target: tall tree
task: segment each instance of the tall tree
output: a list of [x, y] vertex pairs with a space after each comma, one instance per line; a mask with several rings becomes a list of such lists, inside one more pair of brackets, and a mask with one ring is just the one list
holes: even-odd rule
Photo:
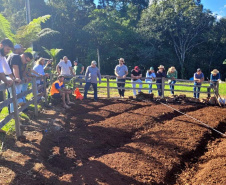
[[169, 39], [172, 45], [177, 56], [178, 60], [181, 70], [181, 76], [183, 79], [185, 69], [184, 67], [187, 55], [195, 48], [201, 44], [205, 41], [203, 34], [208, 31], [214, 22], [214, 18], [209, 11], [204, 12], [202, 4], [197, 4], [195, 0], [168, 0], [166, 1], [154, 2], [148, 9], [144, 11], [140, 23], [140, 28], [147, 38], [154, 37], [160, 40]]

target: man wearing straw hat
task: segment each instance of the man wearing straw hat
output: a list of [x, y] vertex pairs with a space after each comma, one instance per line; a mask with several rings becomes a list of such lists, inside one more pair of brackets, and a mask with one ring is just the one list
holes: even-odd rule
[[163, 65], [161, 65], [157, 68], [159, 69], [156, 74], [156, 77], [160, 79], [158, 79], [156, 80], [158, 91], [158, 96], [162, 96], [162, 83], [161, 85], [162, 81], [162, 78], [165, 77], [166, 78], [167, 77], [165, 71], [165, 69]]
[[117, 85], [119, 89], [118, 90], [120, 97], [124, 98], [124, 94], [125, 90], [123, 88], [125, 87], [125, 83], [126, 77], [128, 74], [128, 69], [126, 65], [124, 64], [125, 62], [123, 58], [118, 59], [119, 61], [119, 66], [118, 64], [115, 68], [115, 72], [117, 83], [118, 81]]
[[[200, 87], [201, 85], [204, 80], [204, 75], [201, 70], [202, 69], [198, 68], [196, 73], [194, 73], [194, 89], [193, 87], [194, 94], [194, 98], [195, 98], [199, 99], [200, 91], [201, 87]], [[199, 87], [197, 87], [198, 85]]]
[[169, 78], [168, 82], [170, 86], [171, 94], [172, 95], [174, 95], [174, 85], [176, 82], [177, 76], [177, 72], [174, 66], [173, 66], [169, 68], [167, 74], [167, 78]]
[[210, 85], [208, 89], [207, 88], [208, 92], [208, 96], [210, 99], [210, 92], [211, 88], [215, 89], [217, 86], [217, 84], [220, 80], [220, 74], [218, 70], [216, 69], [215, 69], [211, 72], [210, 81]]

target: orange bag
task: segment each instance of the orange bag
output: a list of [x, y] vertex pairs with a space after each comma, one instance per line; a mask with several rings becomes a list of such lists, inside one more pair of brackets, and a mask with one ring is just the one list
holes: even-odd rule
[[76, 99], [82, 100], [84, 98], [81, 94], [78, 88], [76, 88], [75, 92], [74, 90], [74, 95], [76, 95]]

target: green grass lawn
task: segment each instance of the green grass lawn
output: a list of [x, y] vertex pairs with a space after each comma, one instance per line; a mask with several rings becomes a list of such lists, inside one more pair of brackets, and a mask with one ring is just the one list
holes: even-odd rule
[[[4, 130], [7, 134], [12, 135], [15, 133], [15, 122], [13, 118], [12, 120], [10, 120], [3, 128], [2, 126], [2, 130]], [[3, 108], [0, 114], [0, 120], [2, 120], [9, 114], [8, 112], [8, 108], [6, 107], [4, 108]], [[22, 119], [26, 119], [29, 120], [29, 116], [25, 113], [21, 112], [20, 114], [20, 118]], [[33, 94], [31, 93], [27, 95], [26, 98], [28, 100], [30, 100], [33, 96]], [[33, 110], [34, 110], [34, 105], [32, 104], [26, 109]], [[40, 107], [42, 106], [38, 105], [38, 109], [42, 108]], [[7, 98], [7, 95], [6, 96]]]
[[[220, 83], [219, 92], [222, 97], [226, 97], [226, 83]], [[175, 90], [193, 91], [193, 87], [177, 86], [175, 86]], [[104, 89], [100, 88], [99, 90], [98, 88], [98, 94], [101, 96], [107, 96], [107, 92], [106, 89]], [[111, 97], [119, 96], [118, 93], [117, 89], [111, 89], [110, 92]], [[175, 95], [184, 94], [189, 97], [193, 97], [193, 93], [183, 92], [175, 92]], [[102, 83], [100, 85], [98, 84], [99, 87], [107, 87], [106, 79], [102, 79]], [[126, 90], [125, 92], [125, 96], [133, 96], [132, 89], [130, 90]], [[203, 87], [201, 88], [201, 92], [207, 92], [207, 88], [203, 88], [209, 86], [209, 84], [203, 84]], [[175, 84], [193, 85], [193, 82], [178, 82]], [[112, 82], [116, 82], [116, 80], [110, 80], [110, 88], [111, 87], [117, 87], [117, 84], [115, 83], [111, 83]], [[127, 80], [128, 84], [125, 85], [125, 87], [132, 88], [132, 85], [130, 80]], [[165, 84], [165, 89], [171, 90], [167, 82]], [[207, 96], [207, 94], [200, 94], [200, 98], [206, 98]], [[170, 91], [165, 91], [165, 96], [169, 96], [170, 95]], [[143, 88], [148, 88], [148, 84], [143, 84]], [[157, 90], [153, 90], [153, 92], [157, 97]], [[145, 93], [148, 93], [148, 89], [146, 90], [141, 90]], [[155, 84], [153, 84], [152, 88], [157, 88]], [[137, 88], [139, 87], [137, 84]], [[213, 92], [213, 90], [210, 91]]]

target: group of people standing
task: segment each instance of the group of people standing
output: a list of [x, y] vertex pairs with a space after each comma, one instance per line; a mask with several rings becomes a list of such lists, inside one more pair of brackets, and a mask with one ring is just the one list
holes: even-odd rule
[[[166, 71], [164, 66], [160, 65], [157, 72], [155, 73], [154, 67], [150, 67], [150, 68], [146, 73], [145, 83], [149, 83], [149, 93], [152, 93], [152, 85], [154, 80], [156, 79], [156, 83], [158, 91], [158, 96], [162, 96], [162, 78], [167, 78], [170, 89], [171, 95], [174, 95], [174, 86], [178, 77], [178, 73], [175, 67], [173, 66], [169, 68], [167, 72]], [[123, 58], [119, 58], [119, 63], [115, 68], [115, 73], [117, 81], [119, 96], [123, 98], [124, 96], [125, 88], [124, 90], [126, 77], [128, 74], [128, 69]], [[137, 83], [139, 85], [138, 92], [141, 92], [142, 86], [142, 73], [139, 67], [135, 66], [133, 70], [132, 68], [131, 75], [131, 79], [133, 90], [133, 94], [135, 97], [137, 93], [136, 91], [136, 87]], [[196, 73], [194, 73], [194, 86], [193, 90], [194, 92], [194, 96], [192, 97], [199, 99], [200, 91], [202, 83], [204, 80], [204, 75], [201, 70], [202, 69], [198, 68]], [[211, 72], [210, 81], [210, 85], [208, 89], [208, 97], [210, 97], [210, 92], [211, 88], [215, 89], [217, 84], [220, 80], [220, 75], [219, 70], [215, 69]]]
[[[149, 84], [149, 93], [152, 93], [152, 87], [153, 81], [157, 78], [156, 82], [158, 90], [158, 95], [162, 97], [162, 78], [169, 78], [168, 82], [170, 86], [171, 92], [171, 94], [174, 94], [174, 85], [176, 82], [177, 76], [177, 72], [175, 68], [176, 67], [170, 67], [166, 73], [163, 65], [160, 65], [156, 74], [155, 71], [153, 67], [149, 67], [151, 68], [146, 72], [146, 77], [145, 82]], [[124, 96], [125, 88], [124, 90], [126, 77], [128, 74], [128, 69], [123, 58], [119, 58], [119, 63], [115, 68], [115, 74], [116, 76], [119, 95], [123, 98]], [[131, 79], [133, 90], [133, 94], [135, 97], [137, 93], [136, 88], [137, 83], [139, 86], [138, 92], [141, 92], [142, 86], [142, 82], [141, 77], [142, 79], [142, 73], [139, 67], [135, 66], [133, 70], [132, 68], [131, 75]]]
[[[28, 52], [24, 52], [23, 46], [19, 44], [14, 45], [9, 39], [3, 39], [0, 44], [0, 78], [8, 87], [8, 94], [10, 99], [13, 95], [11, 85], [14, 80], [16, 84], [16, 94], [27, 91], [28, 85], [31, 81], [32, 76], [38, 77], [49, 76], [46, 70], [51, 64], [51, 60], [47, 60], [43, 58], [39, 58], [33, 68], [29, 68], [28, 65], [33, 58], [32, 54]], [[63, 81], [67, 78], [71, 80], [71, 76], [77, 75], [80, 79], [84, 73], [84, 66], [76, 60], [73, 67], [70, 60], [65, 55], [56, 66], [56, 70], [59, 75], [57, 81], [52, 84], [50, 95], [56, 98], [62, 97], [63, 101], [63, 106], [68, 109], [70, 104], [74, 104], [70, 101], [69, 94], [73, 92], [65, 88]], [[159, 65], [157, 73], [152, 66], [146, 73], [145, 82], [149, 84], [149, 93], [152, 93], [152, 85], [155, 78], [158, 91], [158, 95], [162, 97], [162, 78], [167, 78], [169, 86], [170, 86], [171, 94], [174, 95], [174, 86], [176, 83], [177, 77], [177, 71], [174, 66], [170, 67], [166, 73], [165, 66]], [[97, 82], [101, 83], [101, 74], [96, 61], [92, 61], [90, 66], [87, 67], [85, 74], [85, 78], [84, 99], [87, 99], [87, 94], [90, 87], [92, 85], [94, 92], [94, 100], [97, 101]], [[118, 59], [119, 63], [115, 68], [114, 72], [115, 72], [117, 83], [119, 96], [124, 98], [125, 94], [125, 86], [126, 78], [128, 75], [128, 69], [123, 58]], [[138, 92], [141, 92], [142, 86], [142, 73], [139, 67], [135, 66], [131, 73], [131, 79], [133, 90], [133, 94], [135, 97], [137, 93], [136, 89], [136, 85], [139, 84]], [[199, 96], [201, 85], [204, 80], [204, 75], [199, 67], [196, 73], [194, 73], [194, 98], [199, 98]], [[210, 86], [208, 90], [210, 97], [210, 89], [216, 87], [217, 83], [220, 79], [220, 74], [218, 70], [214, 69], [211, 73], [210, 80]], [[25, 97], [17, 99], [19, 105], [26, 103]], [[43, 85], [43, 80], [36, 80], [37, 85]], [[10, 112], [14, 111], [12, 103], [10, 106]], [[13, 49], [13, 53], [9, 55], [6, 60], [6, 56], [10, 53]]]

